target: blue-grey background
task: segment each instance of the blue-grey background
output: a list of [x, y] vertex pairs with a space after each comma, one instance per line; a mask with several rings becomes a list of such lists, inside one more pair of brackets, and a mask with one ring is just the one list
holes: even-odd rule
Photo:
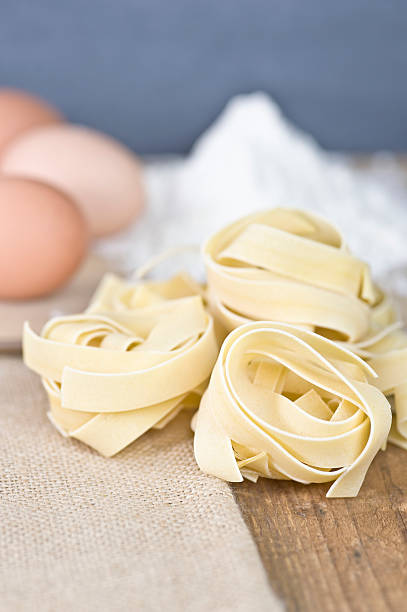
[[236, 93], [265, 90], [275, 97], [288, 117], [315, 136], [325, 147], [344, 150], [407, 149], [407, 3], [403, 0], [23, 0], [0, 0], [0, 84], [22, 87], [42, 95], [60, 107], [70, 119], [100, 128], [120, 138], [140, 153], [185, 152], [204, 128], [214, 119], [230, 96]]

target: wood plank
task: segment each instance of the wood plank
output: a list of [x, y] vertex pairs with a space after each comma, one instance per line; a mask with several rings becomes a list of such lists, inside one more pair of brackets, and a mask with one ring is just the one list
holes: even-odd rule
[[389, 445], [388, 449], [377, 456], [369, 471], [358, 497], [351, 499], [325, 499], [327, 485], [305, 485], [292, 482], [261, 479], [255, 484], [248, 482], [232, 485], [233, 492], [256, 542], [273, 589], [283, 598], [289, 611], [376, 612], [407, 609], [407, 454], [402, 449]]

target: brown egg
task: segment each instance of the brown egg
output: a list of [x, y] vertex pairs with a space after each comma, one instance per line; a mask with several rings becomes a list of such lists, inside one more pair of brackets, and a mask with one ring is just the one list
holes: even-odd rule
[[64, 124], [41, 127], [30, 131], [12, 143], [3, 158], [1, 168], [6, 174], [23, 175], [49, 183], [71, 195], [84, 212], [93, 235], [100, 236], [112, 233], [125, 227], [136, 217], [143, 207], [143, 193], [140, 163], [135, 155], [121, 144], [108, 136], [84, 127]]
[[36, 297], [51, 292], [67, 281], [77, 268], [85, 255], [88, 241], [88, 230], [86, 222], [80, 210], [68, 196], [48, 185], [28, 179], [0, 177], [0, 299], [16, 299]]
[[5, 149], [15, 138], [31, 128], [49, 124], [59, 123], [63, 121], [62, 115], [55, 109], [40, 99], [22, 91], [5, 88], [0, 89], [0, 157]]

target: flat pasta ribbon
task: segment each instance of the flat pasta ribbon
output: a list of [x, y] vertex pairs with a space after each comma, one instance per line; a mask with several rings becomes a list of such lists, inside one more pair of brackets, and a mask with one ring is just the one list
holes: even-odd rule
[[40, 337], [34, 333], [26, 322], [23, 337], [24, 360], [29, 367], [41, 375], [50, 401], [50, 418], [61, 432], [84, 442], [106, 456], [114, 455], [151, 428], [164, 427], [183, 407], [196, 407], [209, 378], [218, 353], [212, 318], [205, 312], [201, 296], [197, 295], [193, 283], [187, 277], [179, 276], [167, 282], [130, 285], [109, 274], [103, 281], [86, 313], [54, 318], [44, 328]]
[[208, 301], [216, 322], [224, 328], [224, 336], [231, 330], [251, 320], [266, 320], [287, 322], [337, 341], [370, 363], [378, 376], [373, 383], [387, 395], [392, 395], [395, 414], [389, 440], [407, 449], [407, 336], [387, 296], [373, 284], [368, 266], [350, 253], [339, 231], [326, 221], [305, 211], [280, 208], [248, 216], [219, 231], [206, 242], [203, 251], [208, 277]]
[[244, 324], [230, 333], [224, 342], [194, 423], [195, 429], [194, 449], [197, 462], [203, 471], [228, 481], [237, 482], [245, 476], [254, 480], [259, 476], [294, 480], [305, 484], [333, 482], [326, 497], [347, 497], [356, 496], [363, 482], [366, 472], [379, 449], [385, 444], [391, 423], [391, 408], [384, 395], [374, 386], [367, 382], [367, 375], [374, 376], [370, 367], [357, 356], [337, 344], [314, 333], [289, 325], [264, 322]]
[[389, 436], [389, 441], [407, 450], [407, 334], [403, 331], [401, 323], [389, 299], [385, 296], [378, 305], [372, 308], [371, 331], [364, 340], [354, 344], [346, 344], [350, 349], [365, 359], [370, 364], [377, 374], [377, 378], [373, 383], [387, 395], [392, 395], [395, 414]]
[[304, 211], [277, 208], [272, 210], [248, 216], [219, 231], [204, 244], [203, 253], [208, 279], [208, 298], [215, 315], [225, 326], [227, 332], [250, 320], [268, 320], [285, 322], [305, 326], [317, 332], [327, 330], [342, 339], [358, 341], [368, 333], [370, 321], [369, 305], [377, 303], [379, 295], [371, 279], [368, 266], [350, 254], [338, 230], [321, 218]]

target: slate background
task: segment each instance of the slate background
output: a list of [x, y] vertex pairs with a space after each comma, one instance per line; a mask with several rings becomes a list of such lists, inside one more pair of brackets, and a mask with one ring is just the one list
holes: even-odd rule
[[26, 88], [44, 96], [61, 107], [70, 119], [100, 128], [120, 138], [140, 153], [186, 152], [199, 134], [214, 118], [234, 93], [264, 90], [273, 95], [293, 121], [310, 132], [327, 148], [362, 151], [384, 149], [407, 150], [407, 4], [400, 0], [172, 0], [0, 0], [0, 84]]

